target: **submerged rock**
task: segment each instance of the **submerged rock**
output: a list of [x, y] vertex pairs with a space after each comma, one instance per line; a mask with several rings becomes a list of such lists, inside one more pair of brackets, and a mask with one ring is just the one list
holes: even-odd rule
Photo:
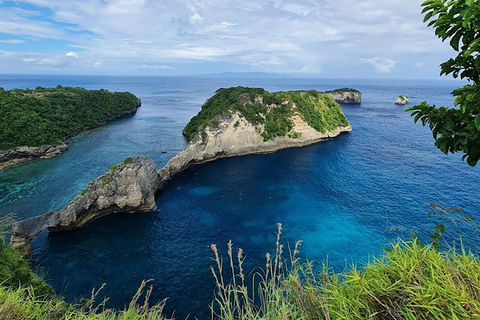
[[114, 166], [105, 174], [89, 183], [86, 189], [66, 206], [57, 212], [49, 212], [43, 215], [15, 223], [12, 228], [11, 245], [25, 255], [30, 252], [30, 243], [42, 230], [47, 229], [49, 233], [70, 230], [82, 227], [89, 222], [105, 215], [117, 212], [132, 212], [151, 211], [155, 206], [155, 194], [159, 186], [158, 177], [154, 161], [150, 159], [128, 158], [122, 164]]

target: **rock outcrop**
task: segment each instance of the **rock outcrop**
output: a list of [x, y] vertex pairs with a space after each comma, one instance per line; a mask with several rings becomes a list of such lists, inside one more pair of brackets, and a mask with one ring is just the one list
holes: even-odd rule
[[29, 147], [25, 146], [17, 147], [11, 149], [5, 150], [0, 150], [0, 170], [9, 165], [25, 160], [35, 158], [39, 158], [46, 159], [51, 158], [63, 152], [69, 148], [66, 144], [60, 144], [58, 145], [45, 145], [37, 147]]
[[400, 105], [406, 105], [409, 101], [409, 97], [405, 95], [401, 95], [396, 99], [395, 104]]
[[338, 103], [345, 104], [361, 104], [362, 100], [362, 93], [359, 91], [355, 89], [347, 88], [341, 88], [343, 89], [338, 89], [331, 91], [324, 92]]
[[155, 206], [155, 194], [159, 186], [159, 182], [154, 161], [150, 159], [134, 158], [127, 158], [124, 163], [114, 166], [105, 174], [89, 183], [86, 189], [65, 207], [56, 212], [48, 212], [43, 215], [15, 223], [12, 228], [11, 245], [26, 256], [30, 251], [30, 242], [42, 231], [47, 229], [49, 233], [55, 232], [66, 231], [82, 227], [89, 222], [105, 215], [117, 212], [132, 212], [151, 211]]
[[296, 137], [283, 136], [266, 141], [260, 134], [263, 130], [263, 125], [256, 126], [249, 122], [237, 112], [229, 116], [220, 116], [216, 118], [217, 125], [213, 127], [209, 126], [204, 129], [205, 134], [198, 134], [190, 142], [184, 151], [181, 152], [169, 161], [159, 172], [159, 178], [162, 186], [166, 184], [173, 176], [191, 166], [211, 161], [222, 158], [252, 154], [265, 153], [269, 153], [292, 147], [300, 147], [308, 145], [324, 140], [335, 137], [341, 133], [351, 131], [351, 126], [338, 127], [332, 132], [328, 131], [321, 133], [311, 127], [296, 113], [292, 118], [294, 125], [293, 131], [296, 132]]

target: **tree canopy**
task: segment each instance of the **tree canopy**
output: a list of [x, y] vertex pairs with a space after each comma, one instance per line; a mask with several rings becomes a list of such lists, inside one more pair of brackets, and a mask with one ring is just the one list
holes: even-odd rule
[[448, 40], [452, 48], [458, 53], [456, 57], [452, 58], [441, 64], [441, 75], [452, 75], [453, 77], [467, 80], [468, 84], [453, 91], [452, 94], [455, 98], [455, 107], [437, 107], [424, 102], [416, 106], [406, 109], [411, 112], [415, 122], [420, 120], [424, 126], [428, 124], [432, 132], [437, 147], [446, 154], [460, 152], [464, 154], [463, 158], [471, 166], [475, 166], [480, 158], [480, 98], [480, 0], [428, 0], [423, 3], [424, 22], [429, 22], [428, 26], [435, 29], [435, 34], [444, 41]]
[[110, 92], [106, 90], [88, 90], [81, 88], [77, 88], [57, 86], [56, 88], [46, 88], [38, 87], [34, 90], [24, 90], [16, 89], [7, 91], [0, 87], [0, 150], [8, 149], [19, 146], [31, 146], [50, 145], [63, 143], [65, 139], [84, 129], [92, 127], [99, 123], [136, 108], [139, 99], [134, 95], [127, 92]]

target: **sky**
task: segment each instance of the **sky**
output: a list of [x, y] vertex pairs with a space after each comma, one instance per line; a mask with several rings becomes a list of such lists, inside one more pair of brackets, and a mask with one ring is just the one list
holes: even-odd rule
[[94, 74], [125, 75], [182, 75], [230, 72], [261, 72], [285, 74], [301, 77], [346, 78], [374, 78], [439, 79], [439, 64], [455, 54], [453, 50], [434, 35], [434, 30], [424, 25], [421, 10], [422, 0], [170, 0], [30, 0], [6, 1], [0, 0], [0, 74]]

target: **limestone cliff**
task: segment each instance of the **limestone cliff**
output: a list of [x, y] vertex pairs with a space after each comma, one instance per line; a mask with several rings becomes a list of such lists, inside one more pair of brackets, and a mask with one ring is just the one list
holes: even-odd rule
[[347, 104], [361, 104], [362, 100], [362, 93], [359, 91], [355, 89], [347, 88], [341, 88], [343, 89], [338, 89], [330, 91], [326, 91], [325, 94], [326, 94], [333, 99], [338, 103]]
[[275, 137], [274, 139], [265, 141], [265, 138], [261, 134], [264, 129], [264, 125], [255, 125], [248, 121], [238, 111], [228, 116], [218, 116], [215, 120], [215, 126], [208, 126], [200, 132], [191, 140], [186, 149], [170, 160], [159, 172], [159, 178], [162, 186], [167, 182], [176, 174], [195, 164], [199, 164], [221, 158], [245, 155], [259, 153], [269, 153], [288, 148], [304, 146], [335, 137], [341, 133], [351, 131], [351, 125], [339, 126], [331, 131], [320, 132], [313, 128], [306, 122], [302, 118], [297, 112], [291, 118], [293, 125], [292, 133], [282, 136]]
[[46, 229], [50, 232], [66, 231], [79, 228], [91, 221], [105, 215], [117, 212], [136, 212], [152, 210], [155, 206], [155, 194], [159, 186], [155, 163], [152, 159], [127, 158], [125, 162], [112, 168], [105, 174], [89, 183], [85, 190], [67, 205], [57, 212], [49, 212], [43, 215], [15, 223], [12, 229], [11, 246], [28, 255], [30, 248], [30, 243], [42, 230]]

